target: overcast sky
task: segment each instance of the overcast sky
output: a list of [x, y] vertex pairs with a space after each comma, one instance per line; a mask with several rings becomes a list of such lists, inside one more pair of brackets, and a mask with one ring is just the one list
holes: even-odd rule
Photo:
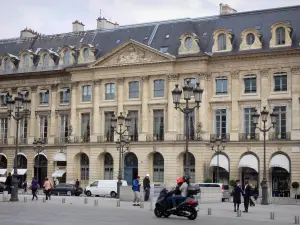
[[[0, 13], [2, 19], [1, 26], [0, 39], [18, 37], [21, 30], [27, 27], [43, 34], [65, 33], [72, 31], [72, 22], [76, 20], [82, 21], [85, 25], [86, 30], [96, 29], [96, 20], [100, 14], [100, 8], [103, 16], [122, 25], [164, 20], [191, 17], [201, 17], [219, 14], [219, 5], [223, 0], [50, 0], [46, 1], [36, 0], [13, 0], [9, 1], [1, 0]], [[225, 0], [222, 2], [228, 4], [239, 12], [262, 9], [288, 6], [300, 4], [299, 0]]]

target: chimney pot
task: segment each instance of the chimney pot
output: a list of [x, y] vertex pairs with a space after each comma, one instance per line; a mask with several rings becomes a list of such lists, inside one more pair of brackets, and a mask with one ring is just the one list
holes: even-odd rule
[[84, 27], [85, 25], [81, 22], [80, 22], [77, 20], [75, 20], [72, 24], [72, 32], [77, 32], [84, 31]]
[[235, 13], [238, 11], [234, 9], [233, 8], [226, 4], [221, 3], [220, 6], [220, 15], [223, 15]]

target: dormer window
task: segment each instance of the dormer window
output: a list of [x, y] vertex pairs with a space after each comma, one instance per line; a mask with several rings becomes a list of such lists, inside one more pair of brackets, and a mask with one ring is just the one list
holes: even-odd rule
[[1, 94], [0, 92], [0, 106], [2, 107], [6, 107], [7, 103], [7, 93], [6, 92], [2, 92]]
[[70, 102], [70, 88], [62, 88], [60, 91], [60, 103], [63, 104], [69, 104]]
[[248, 33], [246, 37], [246, 41], [247, 45], [252, 45], [254, 43], [255, 39], [255, 35], [252, 33]]
[[9, 58], [5, 58], [7, 59], [4, 59], [4, 71], [6, 71], [6, 72], [10, 70], [10, 62]]
[[223, 33], [219, 35], [218, 38], [218, 51], [221, 51], [226, 50], [226, 35]]
[[40, 104], [42, 105], [49, 104], [49, 90], [41, 90], [40, 93]]
[[89, 49], [88, 48], [84, 48], [83, 53], [83, 57], [86, 62], [89, 58]]
[[28, 68], [29, 66], [29, 55], [27, 54], [26, 53], [23, 57], [23, 66], [24, 68]]
[[193, 40], [191, 37], [187, 37], [185, 40], [185, 46], [187, 50], [188, 48], [188, 50], [192, 48], [192, 44]]
[[43, 67], [45, 68], [49, 66], [50, 56], [48, 54], [44, 54], [43, 57]]
[[64, 52], [63, 61], [64, 65], [69, 65], [70, 63], [70, 59], [71, 53], [69, 49], [66, 49]]
[[285, 29], [286, 28], [280, 27], [276, 29], [276, 45], [285, 45]]

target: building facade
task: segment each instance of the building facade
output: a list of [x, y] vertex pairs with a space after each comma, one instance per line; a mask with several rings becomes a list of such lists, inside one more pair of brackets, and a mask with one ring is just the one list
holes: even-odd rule
[[[149, 173], [152, 182], [158, 184], [173, 184], [178, 176], [183, 174], [184, 169], [188, 169], [194, 182], [202, 182], [206, 177], [216, 181], [217, 167], [220, 167], [219, 182], [228, 184], [231, 179], [249, 179], [253, 187], [259, 187], [263, 172], [263, 135], [251, 122], [255, 109], [259, 112], [265, 107], [270, 113], [275, 109], [278, 113], [277, 124], [267, 133], [266, 160], [270, 193], [291, 195], [291, 182], [300, 180], [300, 107], [300, 29], [299, 24], [300, 6], [241, 13], [229, 12], [226, 4], [226, 10], [219, 15], [205, 18], [187, 19], [126, 26], [105, 28], [105, 20], [98, 30], [83, 31], [83, 24], [77, 21], [73, 23], [74, 32], [55, 35], [42, 35], [28, 29], [22, 30], [20, 38], [0, 40], [0, 90], [1, 96], [0, 119], [0, 170], [2, 177], [12, 171], [15, 151], [16, 122], [7, 116], [7, 95], [28, 94], [31, 104], [30, 116], [20, 121], [17, 165], [20, 180], [29, 180], [39, 172], [39, 179], [46, 177], [58, 177], [63, 182], [74, 182], [78, 178], [83, 185], [98, 179], [117, 179], [119, 155], [116, 144], [118, 137], [111, 127], [111, 118], [120, 114], [130, 115], [131, 125], [126, 134], [131, 140], [129, 148], [123, 159], [123, 175], [130, 185], [135, 176]], [[183, 113], [174, 108], [171, 91], [175, 88], [175, 84], [184, 85], [189, 80], [192, 86], [198, 82], [204, 91], [200, 108], [189, 116], [189, 159], [185, 162], [185, 125]], [[226, 148], [219, 156], [219, 165], [215, 153], [211, 150], [210, 141], [213, 136], [221, 136], [227, 140]], [[33, 147], [33, 140], [42, 139], [46, 142], [44, 151], [37, 155]], [[192, 96], [191, 107], [195, 104]]]

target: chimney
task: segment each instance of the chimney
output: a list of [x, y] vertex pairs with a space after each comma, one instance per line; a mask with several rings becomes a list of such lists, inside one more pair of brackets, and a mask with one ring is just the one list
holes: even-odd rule
[[72, 25], [73, 25], [72, 28], [72, 32], [77, 32], [84, 31], [84, 27], [85, 25], [81, 22], [80, 22], [77, 20], [73, 22]]
[[237, 13], [237, 11], [229, 6], [229, 5], [221, 3], [220, 6], [220, 15], [224, 15], [229, 14]]
[[97, 20], [97, 29], [103, 30], [107, 29], [111, 29], [118, 28], [119, 26], [119, 24], [118, 23], [114, 23], [110, 21], [109, 22], [106, 18], [102, 17], [103, 18], [99, 17]]
[[26, 28], [22, 30], [21, 29], [20, 36], [22, 38], [30, 38], [38, 36], [40, 36], [40, 34], [35, 31], [31, 29]]

